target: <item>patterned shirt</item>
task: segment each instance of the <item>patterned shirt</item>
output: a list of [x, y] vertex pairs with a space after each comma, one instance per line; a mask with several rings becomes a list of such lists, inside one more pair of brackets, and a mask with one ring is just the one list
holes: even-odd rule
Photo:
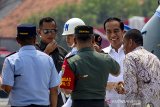
[[147, 51], [142, 47], [138, 47], [131, 52], [126, 55], [124, 62], [124, 75], [125, 89], [127, 92], [125, 100], [126, 104], [127, 107], [145, 107], [150, 104], [151, 105], [155, 107], [159, 107], [160, 105], [160, 61], [156, 56], [151, 53]]

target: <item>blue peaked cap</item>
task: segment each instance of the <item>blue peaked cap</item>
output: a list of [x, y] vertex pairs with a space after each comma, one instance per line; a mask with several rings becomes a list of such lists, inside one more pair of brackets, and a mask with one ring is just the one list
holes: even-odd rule
[[21, 25], [17, 26], [17, 37], [24, 38], [36, 37], [36, 26], [31, 24], [19, 24]]

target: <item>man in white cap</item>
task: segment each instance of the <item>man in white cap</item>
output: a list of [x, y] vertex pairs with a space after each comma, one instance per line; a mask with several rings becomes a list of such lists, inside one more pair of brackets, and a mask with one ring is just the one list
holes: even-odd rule
[[[77, 52], [76, 44], [74, 42], [75, 35], [74, 34], [75, 27], [79, 26], [80, 25], [85, 25], [85, 23], [79, 18], [72, 18], [70, 19], [66, 22], [64, 26], [62, 35], [66, 36], [66, 41], [68, 46], [72, 48], [70, 52], [65, 56], [68, 57], [72, 55], [75, 55]], [[72, 101], [70, 96], [67, 101], [62, 107], [71, 107]]]
[[68, 56], [76, 54], [77, 51], [76, 46], [74, 42], [74, 37], [75, 39], [74, 32], [75, 27], [79, 26], [80, 25], [85, 25], [85, 24], [81, 19], [77, 18], [72, 18], [68, 20], [65, 24], [63, 30], [63, 34], [62, 35], [66, 36], [66, 41], [68, 46], [72, 48], [71, 52], [68, 53], [66, 57], [68, 57]]

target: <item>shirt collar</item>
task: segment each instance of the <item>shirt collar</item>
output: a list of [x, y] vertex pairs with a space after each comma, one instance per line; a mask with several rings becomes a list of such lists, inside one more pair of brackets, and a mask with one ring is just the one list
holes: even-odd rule
[[72, 48], [71, 52], [73, 52], [77, 51], [77, 48], [75, 47], [73, 48]]
[[87, 51], [91, 51], [95, 50], [90, 47], [85, 47], [87, 48], [83, 48], [79, 50], [77, 51], [79, 52]]
[[19, 51], [30, 50], [36, 50], [35, 46], [31, 45], [27, 45], [22, 47], [21, 47]]
[[143, 46], [139, 46], [137, 47], [132, 51], [140, 50], [138, 49], [143, 49]]
[[[115, 49], [111, 47], [113, 46], [109, 45], [109, 53], [114, 52], [115, 52]], [[118, 53], [123, 50], [123, 45], [120, 45], [122, 46], [118, 49]]]

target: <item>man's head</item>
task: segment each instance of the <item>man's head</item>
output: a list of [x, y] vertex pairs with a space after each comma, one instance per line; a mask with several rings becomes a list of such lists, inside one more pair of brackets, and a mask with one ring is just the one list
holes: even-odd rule
[[62, 35], [65, 35], [66, 36], [66, 40], [67, 44], [69, 47], [73, 47], [74, 45], [74, 36], [75, 38], [74, 33], [75, 27], [79, 26], [80, 25], [85, 25], [85, 24], [81, 19], [77, 18], [72, 18], [70, 19], [66, 22], [64, 26]]
[[75, 42], [77, 46], [78, 49], [86, 47], [93, 47], [94, 41], [93, 27], [89, 26], [88, 26], [82, 25], [84, 26], [77, 26], [75, 29]]
[[108, 18], [106, 21], [105, 19], [104, 25], [104, 29], [106, 33], [107, 38], [109, 41], [112, 47], [117, 50], [121, 47], [122, 43], [123, 36], [124, 30], [124, 24], [123, 23], [119, 18], [111, 17], [112, 18]]
[[31, 24], [19, 24], [21, 25], [17, 26], [17, 38], [16, 36], [17, 41], [21, 46], [28, 45], [34, 45], [34, 44], [36, 40], [36, 26]]
[[135, 48], [139, 46], [143, 46], [143, 39], [142, 35], [140, 31], [136, 29], [132, 29], [127, 32], [126, 33], [124, 36], [123, 41], [124, 48], [123, 46], [125, 54], [129, 53], [130, 52], [135, 49]]
[[47, 44], [53, 41], [54, 40], [55, 40], [57, 32], [57, 25], [54, 19], [50, 17], [44, 17], [46, 18], [42, 18], [39, 22], [39, 26], [38, 33], [40, 36], [42, 41]]

